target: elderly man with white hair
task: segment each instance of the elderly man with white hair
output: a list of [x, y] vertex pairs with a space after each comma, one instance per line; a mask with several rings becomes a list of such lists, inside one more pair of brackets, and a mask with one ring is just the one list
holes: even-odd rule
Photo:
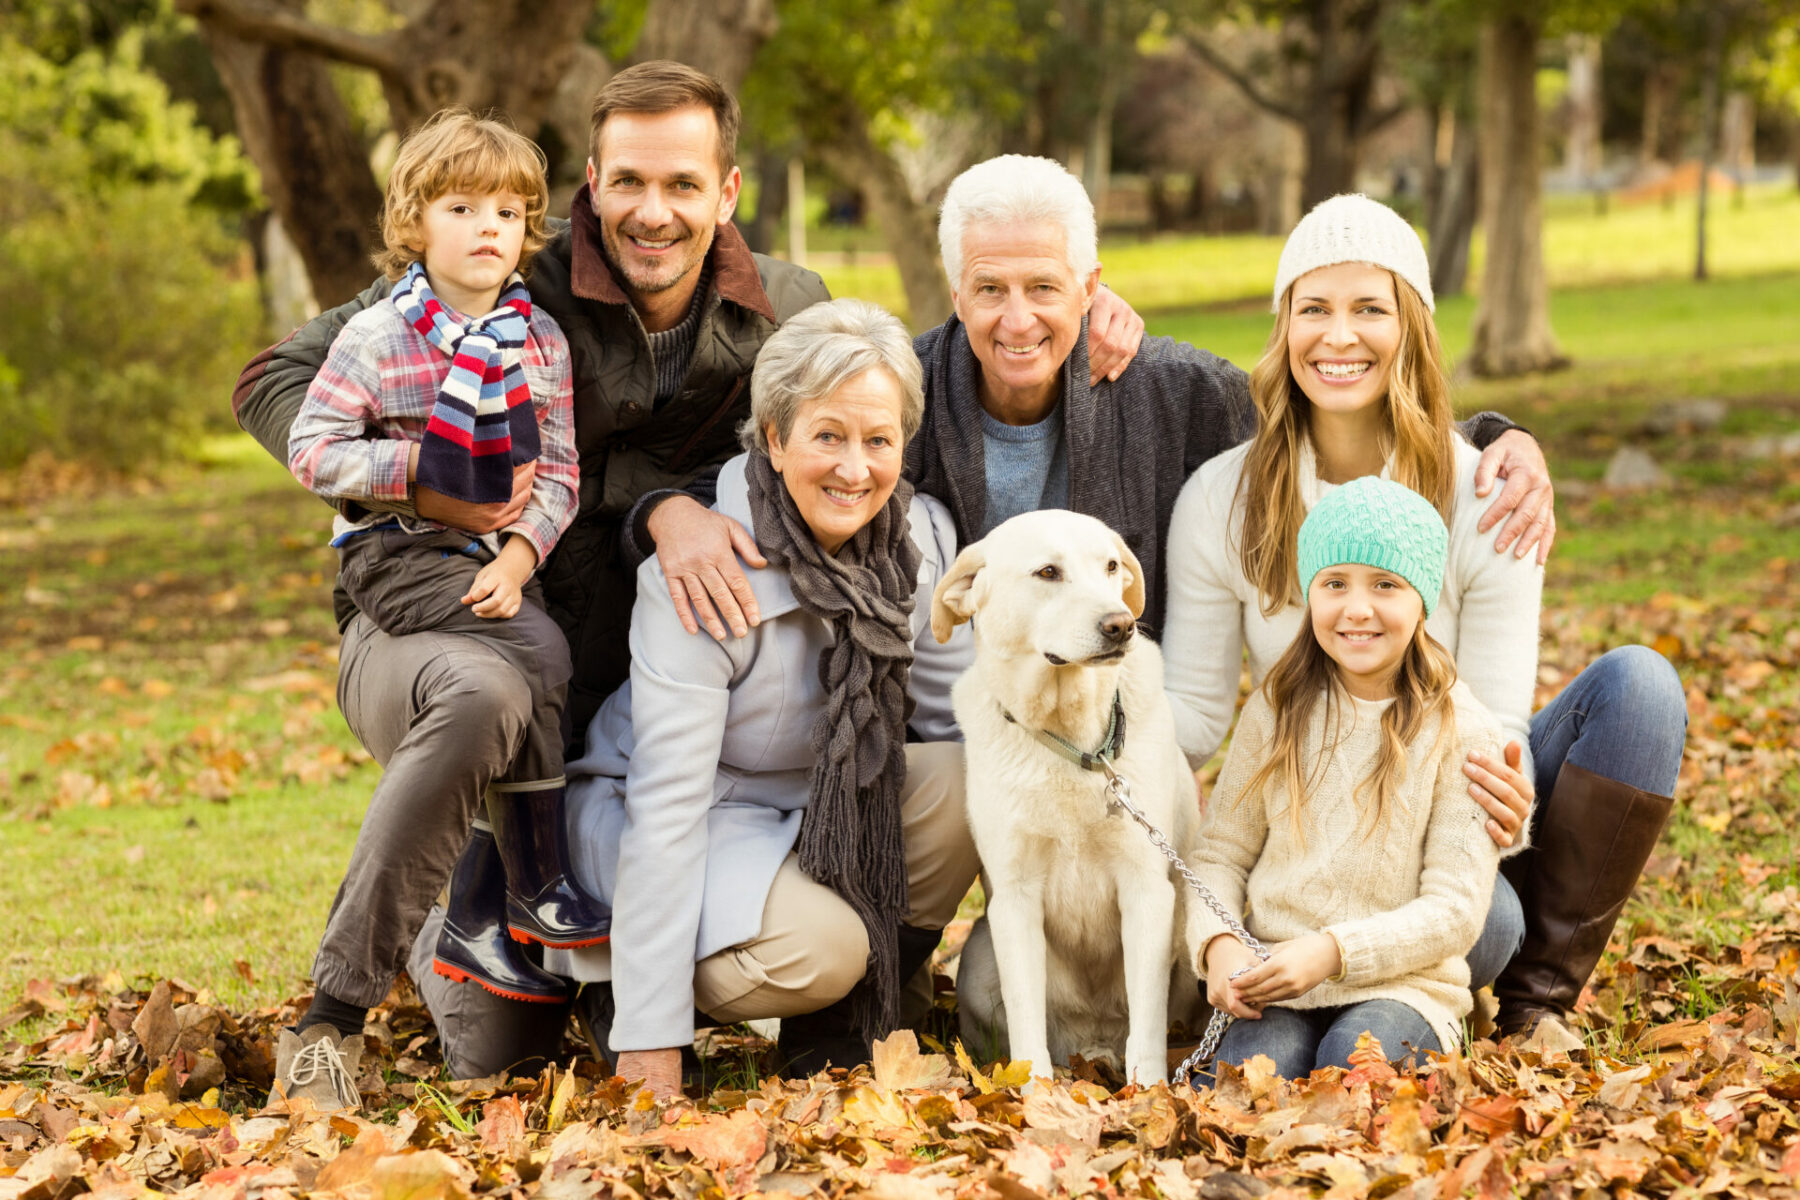
[[[1188, 476], [1204, 461], [1250, 437], [1255, 421], [1244, 371], [1212, 354], [1169, 337], [1145, 337], [1129, 367], [1109, 378], [1091, 379], [1085, 318], [1101, 283], [1094, 208], [1080, 182], [1056, 161], [1008, 154], [975, 165], [953, 180], [943, 202], [939, 231], [941, 256], [952, 288], [955, 316], [914, 340], [925, 371], [926, 412], [923, 427], [907, 448], [907, 472], [922, 493], [942, 499], [955, 517], [960, 542], [975, 541], [1011, 515], [1041, 508], [1068, 508], [1099, 518], [1124, 536], [1148, 576], [1144, 625], [1159, 633], [1165, 597], [1162, 554], [1175, 501]], [[1508, 533], [1528, 530], [1549, 497], [1547, 470], [1535, 440], [1501, 416], [1485, 412], [1463, 423], [1464, 436], [1485, 452], [1484, 471], [1506, 477], [1508, 485], [1485, 517], [1489, 527], [1511, 511]]]
[[[1203, 462], [1252, 435], [1256, 423], [1243, 370], [1177, 339], [1146, 336], [1129, 368], [1109, 378], [1090, 379], [1084, 325], [1100, 279], [1093, 208], [1081, 184], [1059, 163], [1011, 154], [977, 164], [953, 181], [944, 199], [939, 230], [941, 254], [953, 292], [955, 316], [914, 341], [925, 372], [926, 409], [920, 432], [907, 446], [907, 471], [921, 493], [937, 497], [952, 511], [960, 543], [977, 540], [1012, 515], [1041, 508], [1068, 508], [1099, 518], [1122, 534], [1147, 574], [1145, 624], [1158, 633], [1165, 602], [1163, 550], [1176, 500], [1186, 480]], [[1485, 451], [1481, 470], [1488, 480], [1505, 475], [1507, 486], [1482, 519], [1488, 529], [1512, 512], [1496, 550], [1512, 542], [1521, 555], [1537, 540], [1539, 514], [1551, 500], [1547, 470], [1534, 439], [1498, 414], [1482, 413], [1462, 423], [1463, 436]], [[965, 1036], [988, 1042], [1004, 1035], [991, 938], [983, 920], [966, 943], [958, 986]], [[1484, 808], [1515, 830], [1531, 793], [1521, 777], [1471, 789]]]

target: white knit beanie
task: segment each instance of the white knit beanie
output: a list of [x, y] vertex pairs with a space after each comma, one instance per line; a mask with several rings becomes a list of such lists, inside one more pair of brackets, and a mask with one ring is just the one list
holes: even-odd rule
[[1367, 263], [1390, 270], [1412, 286], [1430, 311], [1436, 311], [1425, 249], [1413, 227], [1386, 205], [1360, 194], [1342, 194], [1321, 202], [1296, 225], [1282, 250], [1274, 287], [1272, 310], [1279, 312], [1284, 295], [1295, 280], [1314, 270], [1346, 262]]

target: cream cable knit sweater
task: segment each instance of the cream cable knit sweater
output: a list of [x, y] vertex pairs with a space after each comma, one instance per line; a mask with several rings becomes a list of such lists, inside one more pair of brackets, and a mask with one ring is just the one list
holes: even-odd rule
[[[1258, 594], [1243, 572], [1237, 545], [1243, 522], [1234, 502], [1248, 449], [1247, 443], [1208, 461], [1187, 481], [1174, 509], [1166, 552], [1168, 600], [1163, 648], [1166, 666], [1165, 684], [1175, 716], [1178, 742], [1196, 769], [1212, 756], [1224, 741], [1236, 709], [1244, 647], [1247, 643], [1252, 684], [1257, 685], [1299, 632], [1303, 608], [1293, 604], [1270, 619], [1262, 616]], [[1455, 657], [1460, 677], [1524, 751], [1523, 771], [1530, 777], [1529, 723], [1536, 672], [1542, 571], [1532, 556], [1524, 560], [1492, 551], [1497, 530], [1480, 533], [1475, 526], [1490, 500], [1475, 497], [1472, 482], [1480, 453], [1456, 437], [1457, 486], [1443, 593], [1425, 627]], [[1304, 447], [1300, 476], [1307, 508], [1334, 485], [1319, 481], [1310, 444]]]
[[[1323, 744], [1332, 748], [1302, 804], [1303, 838], [1294, 830], [1286, 788], [1275, 781], [1251, 798], [1243, 792], [1264, 758], [1274, 730], [1274, 713], [1260, 688], [1247, 703], [1217, 785], [1204, 810], [1195, 871], [1229, 911], [1242, 916], [1246, 929], [1271, 948], [1312, 931], [1332, 934], [1343, 951], [1343, 975], [1283, 1004], [1298, 1009], [1344, 1006], [1386, 997], [1407, 1004], [1427, 1018], [1445, 1049], [1461, 1043], [1461, 1020], [1471, 1009], [1466, 952], [1483, 928], [1500, 852], [1484, 829], [1484, 814], [1468, 797], [1461, 765], [1468, 751], [1499, 752], [1500, 728], [1462, 682], [1452, 688], [1456, 731], [1438, 744], [1438, 720], [1430, 720], [1409, 750], [1406, 774], [1383, 829], [1369, 831], [1370, 797], [1352, 798], [1357, 784], [1371, 774], [1380, 748], [1380, 718], [1389, 703], [1349, 699], [1336, 707], [1337, 737], [1327, 738], [1324, 702], [1315, 704], [1301, 761], [1316, 762]], [[1201, 904], [1190, 905], [1187, 943], [1203, 978], [1203, 948], [1226, 927]]]

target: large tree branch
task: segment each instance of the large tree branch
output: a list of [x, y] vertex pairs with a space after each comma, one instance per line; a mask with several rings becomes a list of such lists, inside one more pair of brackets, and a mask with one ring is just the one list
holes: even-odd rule
[[1250, 100], [1259, 107], [1284, 120], [1299, 123], [1304, 120], [1304, 111], [1300, 106], [1281, 102], [1262, 90], [1246, 71], [1209, 46], [1206, 42], [1191, 32], [1183, 32], [1183, 40], [1202, 60], [1232, 83]]
[[285, 48], [308, 51], [339, 62], [371, 69], [385, 76], [399, 75], [403, 68], [396, 50], [401, 41], [392, 35], [366, 35], [314, 22], [292, 12], [237, 0], [176, 0], [177, 10], [243, 38]]
[[1365, 113], [1357, 123], [1355, 133], [1360, 137], [1373, 134], [1408, 111], [1410, 107], [1403, 103], [1394, 103], [1382, 108]]

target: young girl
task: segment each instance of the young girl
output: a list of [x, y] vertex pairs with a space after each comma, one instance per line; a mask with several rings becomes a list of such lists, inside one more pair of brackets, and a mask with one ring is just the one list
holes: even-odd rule
[[1346, 1066], [1361, 1033], [1374, 1034], [1391, 1060], [1455, 1045], [1471, 1002], [1465, 952], [1480, 932], [1492, 894], [1499, 850], [1484, 828], [1485, 813], [1468, 799], [1462, 766], [1471, 750], [1499, 757], [1500, 727], [1457, 677], [1454, 660], [1423, 628], [1442, 591], [1449, 533], [1433, 504], [1403, 485], [1369, 475], [1332, 489], [1315, 504], [1298, 532], [1298, 568], [1307, 609], [1300, 632], [1248, 701], [1203, 822], [1197, 874], [1272, 954], [1264, 963], [1212, 913], [1195, 905], [1189, 943], [1212, 1004], [1238, 1017], [1220, 1044], [1218, 1060], [1239, 1063], [1263, 1053], [1290, 1079], [1327, 1065]]

